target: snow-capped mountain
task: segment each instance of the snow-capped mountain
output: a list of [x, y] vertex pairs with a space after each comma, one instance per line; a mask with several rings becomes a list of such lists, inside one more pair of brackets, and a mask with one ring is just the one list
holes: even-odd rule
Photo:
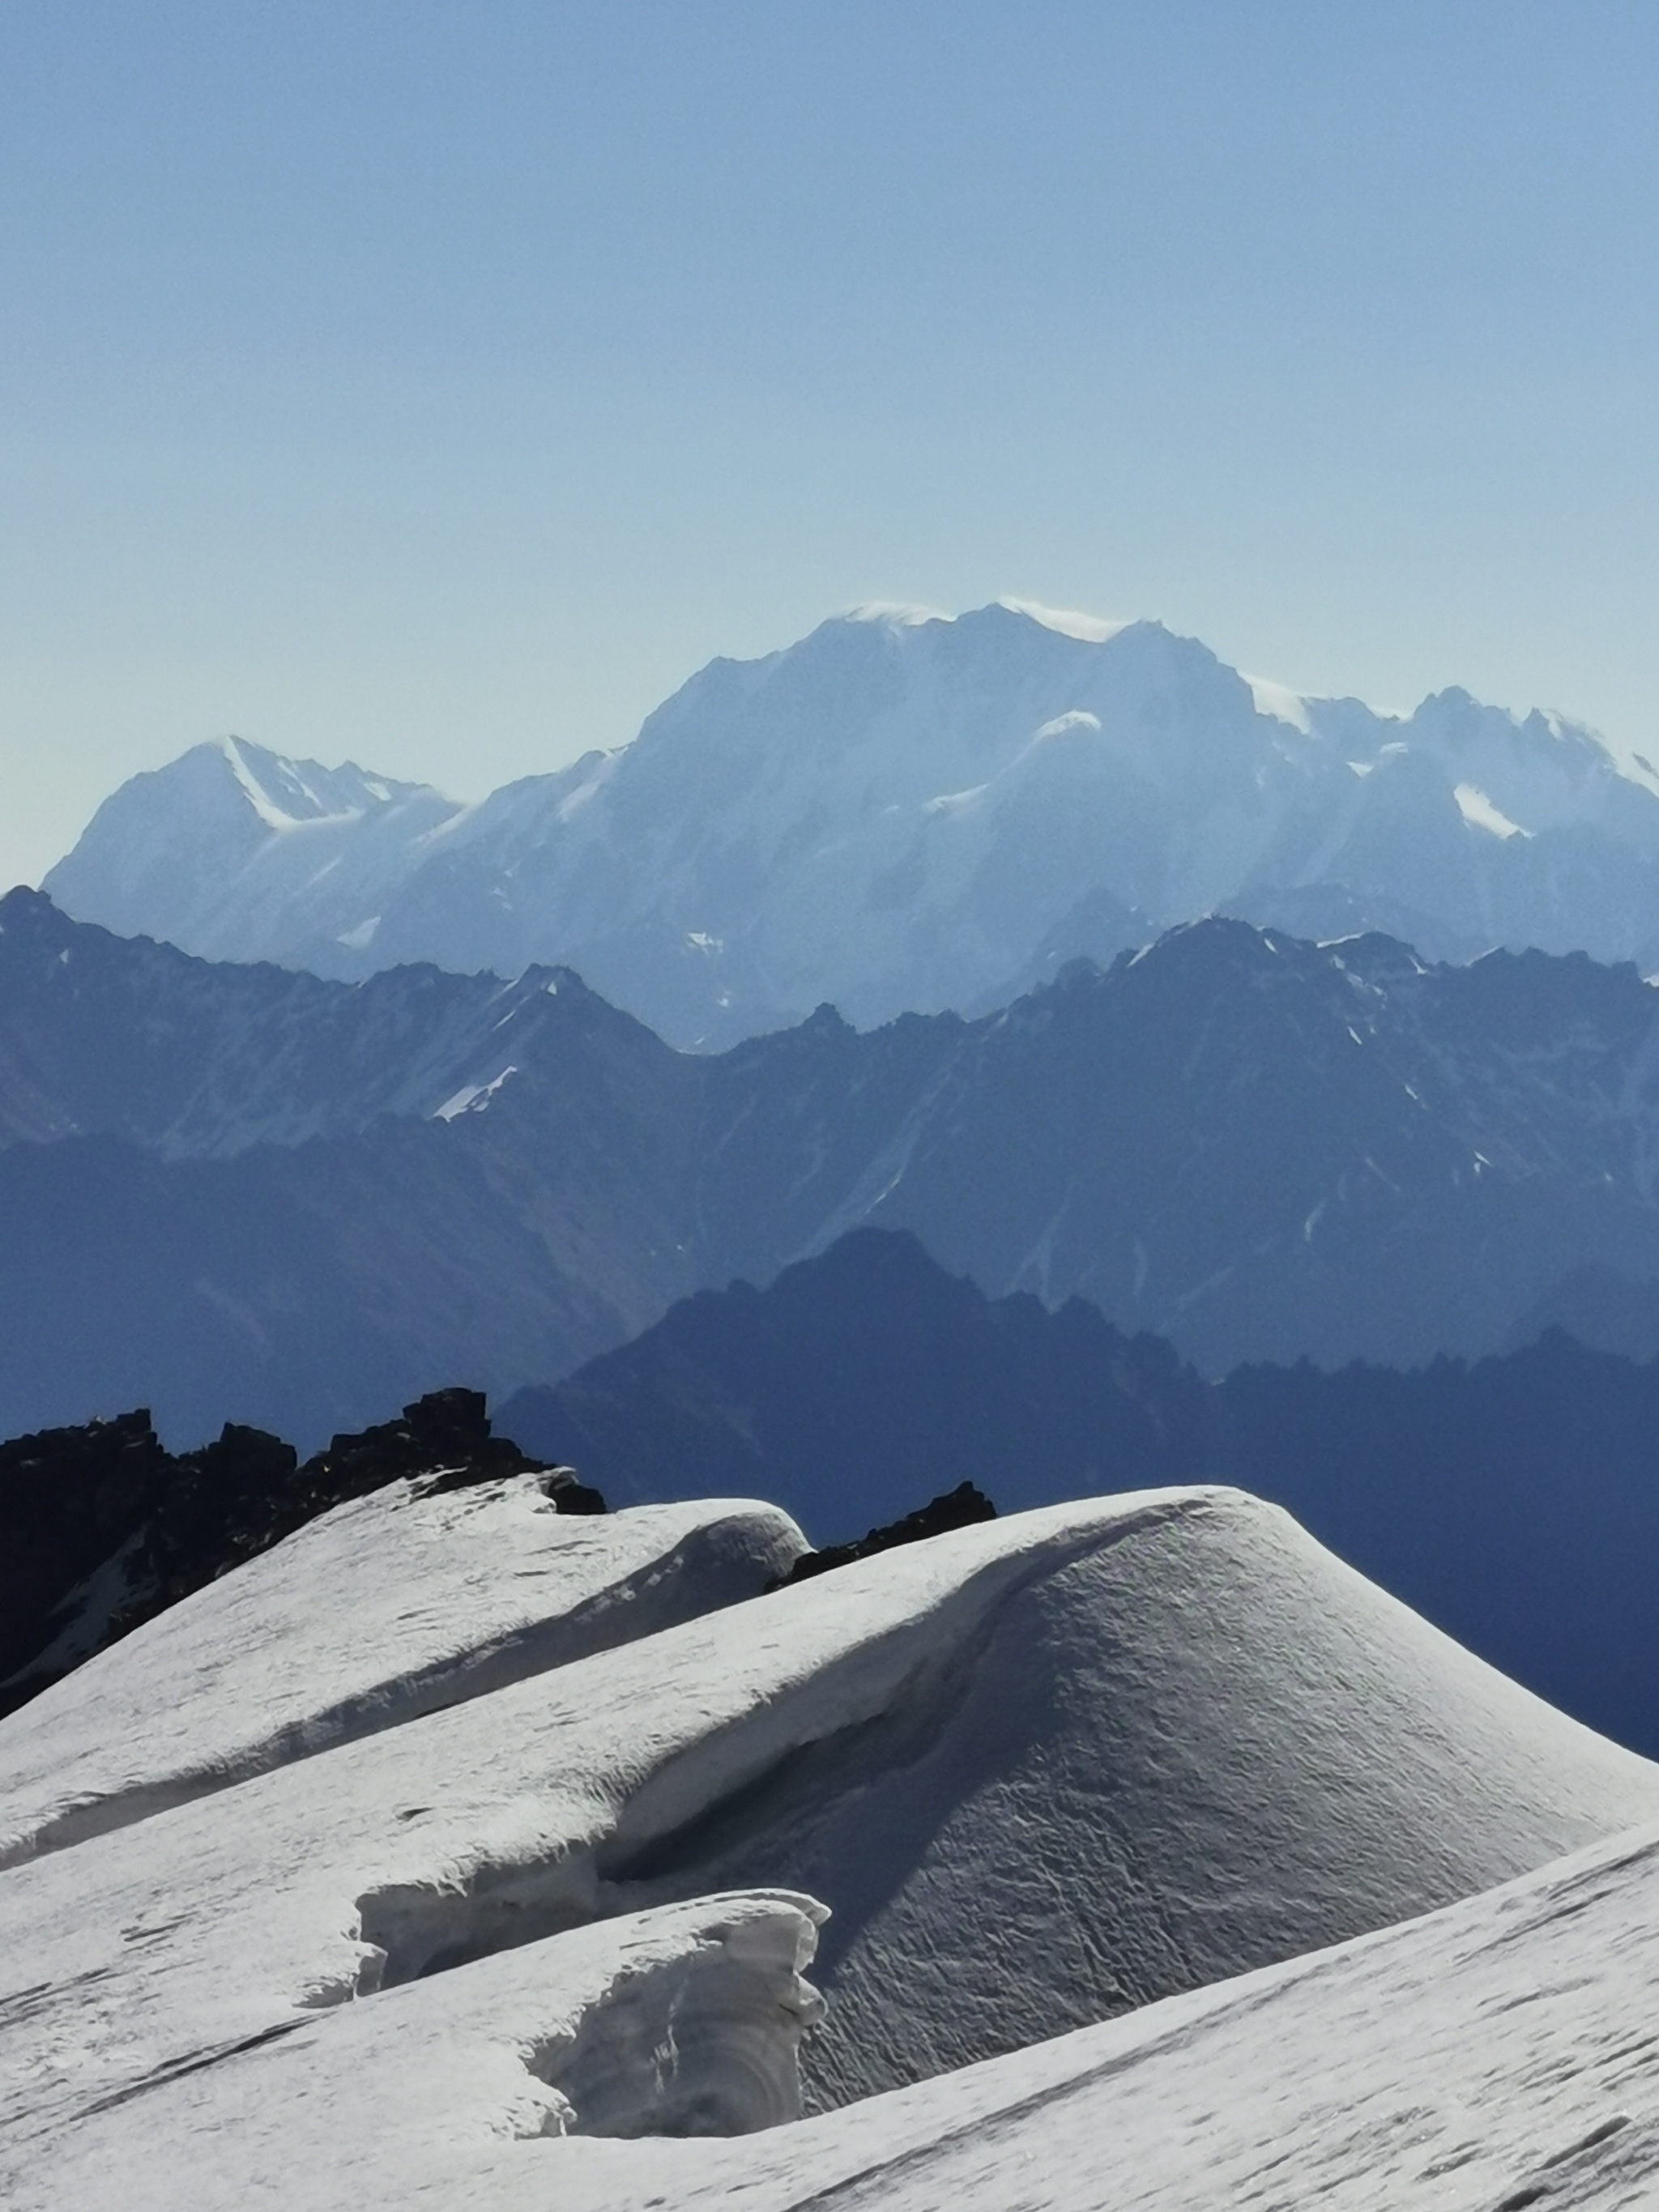
[[98, 809], [73, 852], [53, 872], [64, 884], [63, 904], [127, 934], [149, 934], [218, 959], [278, 958], [305, 968], [328, 958], [404, 877], [429, 835], [462, 811], [436, 791], [363, 772], [352, 764], [331, 770], [314, 762], [288, 760], [238, 738], [198, 744], [166, 769], [134, 776]]
[[1218, 2208], [1239, 2203], [1264, 2168], [1278, 2203], [1365, 2203], [1471, 2204], [1638, 2200], [1658, 2161], [1649, 1989], [1659, 1771], [1551, 1712], [1330, 1558], [1285, 1516], [1237, 1492], [1198, 1487], [1127, 1494], [967, 1528], [762, 1595], [743, 1591], [798, 1540], [781, 1515], [732, 1503], [562, 1520], [519, 1478], [441, 1497], [404, 1482], [337, 1511], [137, 1632], [0, 1727], [0, 1827], [25, 1856], [0, 1869], [0, 1930], [16, 1993], [0, 2013], [0, 2193], [19, 2212], [101, 2207], [211, 2212], [268, 2200], [303, 2208], [757, 2205]]
[[678, 1045], [714, 1044], [795, 1020], [827, 1000], [855, 1022], [1001, 1002], [1079, 951], [1103, 957], [1215, 910], [1322, 938], [1384, 928], [1436, 958], [1463, 959], [1499, 944], [1659, 963], [1659, 775], [1640, 759], [1622, 769], [1594, 734], [1550, 714], [1512, 715], [1449, 690], [1401, 718], [1242, 678], [1200, 644], [1149, 622], [1115, 625], [1001, 603], [954, 618], [877, 609], [830, 621], [798, 644], [753, 663], [715, 660], [649, 717], [633, 744], [459, 808], [433, 792], [280, 759], [237, 741], [203, 748], [114, 793], [45, 886], [68, 912], [128, 934], [154, 934], [209, 957], [270, 960], [347, 977], [411, 959], [513, 976], [534, 963], [563, 963]]

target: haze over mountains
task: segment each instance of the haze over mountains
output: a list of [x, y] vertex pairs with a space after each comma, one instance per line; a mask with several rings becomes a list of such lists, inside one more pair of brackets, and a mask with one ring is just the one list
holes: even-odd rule
[[349, 978], [410, 960], [514, 976], [532, 963], [562, 963], [676, 1044], [709, 1047], [798, 1020], [826, 1000], [859, 1025], [913, 1011], [979, 1010], [1016, 995], [1077, 952], [1103, 957], [1217, 909], [1318, 939], [1380, 928], [1436, 959], [1463, 960], [1498, 944], [1659, 964], [1659, 775], [1641, 760], [1623, 771], [1594, 734], [1552, 715], [1515, 716], [1449, 690], [1402, 719], [1243, 678], [1201, 645], [1149, 622], [1116, 625], [1000, 603], [955, 618], [878, 609], [828, 622], [797, 645], [751, 663], [716, 659], [653, 713], [632, 744], [505, 787], [473, 807], [363, 771], [290, 762], [234, 738], [201, 747], [114, 793], [44, 885], [67, 913], [216, 958], [265, 959]]
[[1231, 921], [1193, 925], [1103, 972], [1084, 963], [999, 1015], [913, 1017], [862, 1035], [830, 1013], [718, 1055], [678, 1054], [565, 973], [532, 971], [511, 985], [410, 968], [356, 986], [185, 955], [68, 921], [39, 893], [0, 901], [0, 1429], [15, 1431], [149, 1404], [169, 1442], [198, 1442], [229, 1417], [276, 1429], [307, 1449], [446, 1381], [501, 1391], [557, 1377], [651, 1323], [678, 1297], [739, 1277], [758, 1282], [862, 1223], [912, 1229], [940, 1261], [990, 1291], [1088, 1297], [1121, 1328], [1160, 1332], [1210, 1374], [1250, 1358], [1407, 1361], [1492, 1350], [1543, 1325], [1579, 1284], [1659, 1281], [1659, 994], [1632, 970], [1532, 953], [1435, 968], [1381, 937], [1322, 948]]
[[[1402, 721], [1247, 683], [1188, 640], [997, 606], [952, 621], [874, 611], [760, 663], [704, 670], [626, 748], [461, 810], [435, 793], [222, 744], [117, 793], [51, 884], [0, 900], [0, 1431], [126, 1414], [3, 1451], [15, 1711], [0, 1723], [0, 1929], [16, 1986], [0, 2003], [0, 2192], [21, 2212], [132, 2206], [446, 2204], [1035, 2206], [1192, 2205], [1633, 2203], [1659, 2170], [1651, 1985], [1629, 1959], [1655, 1932], [1659, 1370], [1540, 1330], [1554, 1319], [1650, 1352], [1659, 1335], [1659, 778], [1565, 724], [1442, 695]], [[804, 1553], [971, 1478], [1015, 1512], [951, 1528], [847, 1563]], [[757, 2147], [639, 2142], [759, 2130]]]

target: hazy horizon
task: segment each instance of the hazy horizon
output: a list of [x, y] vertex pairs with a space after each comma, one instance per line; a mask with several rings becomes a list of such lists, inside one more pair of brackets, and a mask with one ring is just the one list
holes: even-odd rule
[[946, 8], [940, 4], [501, 6], [479, 17], [431, 3], [227, 16], [195, 1], [135, 12], [73, 1], [0, 27], [0, 246], [11, 340], [0, 361], [0, 757], [7, 778], [0, 878], [35, 879], [117, 782], [215, 734], [438, 784], [464, 798], [633, 735], [644, 714], [710, 657], [771, 651], [854, 603], [889, 599], [963, 609], [1006, 594], [1170, 625], [1255, 675], [1405, 709], [1452, 683], [1515, 710], [1552, 708], [1600, 730], [1620, 754], [1659, 744], [1648, 636], [1658, 574], [1651, 106], [1659, 20], [1636, 5], [1406, 5], [1368, 22], [1304, 4]]

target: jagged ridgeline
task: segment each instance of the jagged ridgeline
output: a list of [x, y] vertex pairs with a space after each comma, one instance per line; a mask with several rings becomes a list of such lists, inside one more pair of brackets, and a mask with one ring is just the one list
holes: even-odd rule
[[481, 1394], [450, 1388], [406, 1406], [402, 1419], [341, 1436], [301, 1466], [294, 1446], [257, 1429], [229, 1423], [215, 1443], [176, 1456], [162, 1448], [145, 1409], [78, 1427], [27, 1435], [0, 1446], [0, 1712], [19, 1705], [84, 1659], [335, 1506], [404, 1479], [435, 1491], [527, 1472], [540, 1474], [546, 1495], [560, 1512], [602, 1512], [605, 1501], [569, 1469], [530, 1458], [508, 1439], [493, 1434]]
[[717, 1054], [678, 1052], [564, 971], [532, 969], [513, 982], [404, 968], [350, 986], [270, 967], [208, 963], [70, 921], [36, 893], [0, 901], [0, 1433], [37, 1430], [143, 1403], [171, 1449], [195, 1446], [234, 1419], [291, 1437], [303, 1454], [452, 1378], [490, 1394], [554, 1382], [656, 1322], [676, 1299], [739, 1279], [759, 1283], [860, 1224], [907, 1230], [991, 1296], [1084, 1297], [1124, 1331], [1155, 1330], [1210, 1376], [1245, 1361], [1418, 1364], [1444, 1352], [1474, 1358], [1525, 1341], [1551, 1319], [1636, 1353], [1659, 1343], [1659, 995], [1634, 969], [1529, 952], [1437, 968], [1383, 937], [1322, 946], [1231, 921], [1197, 923], [1103, 969], [1081, 962], [999, 1014], [913, 1016], [862, 1034], [830, 1012]]

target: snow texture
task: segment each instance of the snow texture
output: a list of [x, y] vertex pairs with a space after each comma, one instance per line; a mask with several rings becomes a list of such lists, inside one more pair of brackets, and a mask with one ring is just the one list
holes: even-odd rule
[[[567, 2115], [534, 2072], [547, 2025], [592, 1977], [595, 1934], [644, 1947], [663, 1921], [562, 1938], [306, 2027], [276, 2050], [201, 2069], [117, 2111], [88, 2116], [46, 2167], [21, 2160], [15, 2212], [104, 2212], [118, 2172], [124, 2212], [233, 2212], [265, 2202], [324, 2212], [441, 2204], [447, 2212], [1231, 2212], [1242, 2206], [1422, 2212], [1607, 2212], [1651, 2203], [1659, 2193], [1659, 2047], [1651, 1997], [1659, 1961], [1659, 1832], [1650, 1826], [1426, 1917], [825, 2116], [727, 2142], [555, 2140]], [[569, 1995], [550, 2001], [542, 1977], [555, 1970]], [[777, 2000], [789, 2034], [793, 1992]]]
[[[653, 1632], [285, 1765], [0, 1873], [0, 1942], [14, 1995], [0, 2010], [0, 2197], [15, 2207], [103, 2203], [116, 2172], [127, 2205], [799, 2203], [824, 2185], [889, 2204], [966, 2192], [953, 2146], [988, 2100], [987, 2205], [1009, 2206], [1067, 2161], [1041, 2099], [1119, 2075], [1066, 2051], [1163, 2050], [1152, 2011], [1027, 2052], [1035, 2038], [1175, 1994], [1182, 2021], [1229, 2018], [1227, 1997], [1177, 1996], [1498, 1883], [1659, 1811], [1659, 1771], [1540, 1705], [1324, 1553], [1285, 1516], [1237, 1492], [1200, 1488], [1130, 1495], [985, 1523]], [[799, 1979], [820, 1905], [833, 1911], [815, 1972], [830, 2009], [805, 2046], [805, 2096], [844, 2112], [761, 2137], [751, 2163], [525, 2136], [748, 2129], [787, 2118], [795, 2039], [817, 2008]], [[112, 1690], [125, 1657], [143, 1677], [122, 1705], [89, 1696], [57, 1733], [61, 1757], [90, 1765], [159, 1718], [180, 1676], [155, 1634], [100, 1661]], [[1116, 2125], [1108, 2117], [1083, 2162], [1124, 2202]], [[270, 1709], [232, 1666], [215, 1702], [257, 1704], [241, 1740], [268, 1731]], [[1229, 2054], [1188, 2099], [1216, 2111], [1246, 2077]], [[868, 2094], [1009, 2051], [1019, 2055], [876, 2104]], [[301, 1628], [270, 1639], [273, 1663], [311, 1667]], [[1285, 2095], [1315, 2098], [1312, 2063], [1287, 2075]], [[1439, 1942], [1411, 1970], [1437, 1974], [1457, 1951]], [[1339, 2045], [1316, 2028], [1309, 2051], [1334, 2065]]]
[[273, 1767], [454, 1705], [758, 1593], [806, 1547], [788, 1516], [763, 1506], [696, 1503], [602, 1516], [562, 1516], [529, 1474], [434, 1494], [404, 1480], [331, 1510], [228, 1577], [184, 1600], [22, 1707], [0, 1732], [0, 1867], [132, 1822]]

